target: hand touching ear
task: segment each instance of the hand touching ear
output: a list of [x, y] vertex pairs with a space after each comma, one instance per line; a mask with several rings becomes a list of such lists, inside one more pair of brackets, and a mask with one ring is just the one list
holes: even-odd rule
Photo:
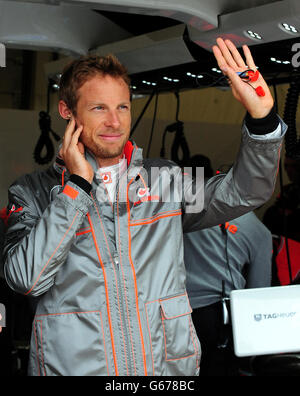
[[61, 149], [59, 153], [61, 157], [64, 161], [67, 168], [70, 174], [75, 174], [80, 176], [87, 180], [91, 184], [94, 177], [94, 170], [85, 157], [85, 148], [82, 142], [78, 141], [83, 129], [83, 126], [79, 126], [76, 130], [76, 123], [74, 117], [72, 117], [66, 129]]
[[[268, 86], [263, 78], [261, 74], [259, 74], [259, 78], [254, 82], [246, 83], [239, 77], [238, 72], [242, 72], [248, 69], [252, 69], [255, 73], [257, 70], [256, 66], [252, 57], [250, 49], [245, 44], [243, 47], [243, 52], [245, 57], [246, 63], [234, 44], [229, 40], [224, 40], [221, 38], [217, 38], [217, 45], [213, 46], [213, 51], [219, 67], [223, 73], [229, 79], [234, 97], [243, 105], [253, 118], [262, 118], [268, 115], [274, 104], [274, 101]], [[264, 96], [259, 96], [255, 89], [261, 86]]]

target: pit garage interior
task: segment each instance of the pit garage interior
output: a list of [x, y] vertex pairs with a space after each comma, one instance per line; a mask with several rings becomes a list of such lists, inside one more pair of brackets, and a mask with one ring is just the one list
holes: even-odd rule
[[[0, 0], [0, 39], [2, 53], [0, 73], [0, 134], [1, 156], [0, 181], [0, 208], [7, 206], [7, 189], [22, 174], [49, 167], [65, 131], [65, 121], [60, 118], [58, 111], [58, 98], [59, 80], [64, 66], [71, 60], [87, 54], [105, 55], [112, 52], [127, 68], [131, 78], [132, 100], [132, 137], [139, 147], [143, 147], [145, 156], [151, 158], [165, 157], [179, 163], [196, 154], [203, 154], [209, 157], [214, 171], [228, 169], [234, 161], [240, 144], [241, 128], [245, 114], [244, 108], [234, 99], [227, 81], [218, 67], [211, 49], [218, 37], [231, 40], [239, 49], [244, 43], [249, 46], [258, 67], [271, 89], [278, 113], [288, 125], [289, 129], [285, 142], [275, 190], [271, 200], [255, 211], [260, 220], [265, 212], [275, 201], [283, 185], [290, 183], [283, 164], [287, 152], [298, 158], [300, 154], [297, 131], [300, 120], [297, 110], [300, 81], [300, 2], [296, 0], [186, 0], [182, 1], [170, 0], [26, 0]], [[4, 329], [12, 342], [10, 363], [2, 366], [7, 375], [26, 376], [28, 349], [31, 325], [27, 304], [22, 297], [10, 293], [7, 309], [10, 326]], [[179, 132], [184, 139], [175, 147], [176, 136]], [[253, 375], [247, 366], [247, 375]], [[283, 370], [286, 375], [286, 365]]]

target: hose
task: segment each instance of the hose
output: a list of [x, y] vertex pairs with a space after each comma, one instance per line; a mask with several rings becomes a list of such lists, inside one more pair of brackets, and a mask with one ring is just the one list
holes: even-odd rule
[[[51, 117], [47, 112], [41, 111], [39, 114], [39, 123], [41, 134], [35, 148], [34, 153], [34, 159], [38, 164], [43, 165], [49, 163], [53, 159], [55, 152], [54, 146], [50, 138], [49, 134], [51, 132], [55, 140], [59, 142], [60, 138], [51, 128]], [[42, 153], [44, 146], [46, 150], [45, 156], [42, 156]]]
[[296, 159], [300, 159], [300, 149], [299, 142], [297, 134], [296, 122], [296, 118], [298, 102], [300, 90], [300, 76], [295, 76], [291, 82], [288, 91], [286, 98], [283, 120], [284, 120], [288, 127], [288, 129], [285, 138], [285, 144], [286, 156], [290, 158]]
[[[287, 124], [288, 128], [285, 137], [285, 143], [286, 157], [293, 159], [300, 159], [300, 149], [298, 137], [297, 133], [296, 120], [297, 111], [299, 95], [300, 91], [300, 76], [295, 76], [292, 80], [290, 84], [286, 98], [283, 120]], [[289, 244], [287, 236], [287, 217], [285, 214], [285, 208], [283, 208], [284, 213], [283, 220], [283, 233], [286, 246], [286, 250], [290, 283], [291, 284], [293, 279], [292, 276], [292, 270], [289, 251]], [[281, 162], [280, 165], [280, 184], [281, 194], [283, 197], [283, 188], [282, 175]]]
[[[186, 166], [190, 158], [190, 151], [184, 133], [184, 123], [178, 119], [179, 112], [180, 108], [180, 103], [179, 92], [174, 92], [177, 100], [176, 117], [176, 122], [167, 126], [164, 132], [162, 142], [162, 147], [160, 152], [160, 156], [165, 159], [165, 140], [167, 132], [175, 132], [175, 137], [171, 149], [171, 158], [177, 165], [181, 166]], [[179, 158], [179, 148], [182, 152], [182, 159]]]

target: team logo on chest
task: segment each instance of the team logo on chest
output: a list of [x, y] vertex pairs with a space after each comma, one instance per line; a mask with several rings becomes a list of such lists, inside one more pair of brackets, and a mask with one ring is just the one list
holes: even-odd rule
[[137, 193], [138, 197], [142, 198], [145, 197], [150, 196], [150, 193], [149, 188], [139, 188], [138, 192]]
[[101, 173], [100, 176], [104, 184], [107, 184], [112, 183], [112, 179], [111, 172], [104, 172], [106, 173]]

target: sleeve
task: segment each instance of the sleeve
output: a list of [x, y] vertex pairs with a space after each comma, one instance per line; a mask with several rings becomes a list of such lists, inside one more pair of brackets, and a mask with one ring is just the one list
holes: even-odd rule
[[76, 184], [69, 181], [61, 193], [57, 194], [53, 201], [42, 211], [40, 201], [45, 198], [44, 193], [39, 185], [39, 190], [32, 185], [31, 180], [22, 179], [23, 181], [12, 185], [9, 191], [9, 203], [8, 208], [9, 212], [8, 227], [5, 240], [4, 253], [4, 271], [7, 282], [14, 291], [27, 295], [38, 296], [45, 293], [54, 283], [56, 274], [66, 260], [76, 232], [86, 215], [92, 202], [92, 198]]
[[268, 115], [263, 118], [256, 119], [251, 117], [251, 116], [247, 111], [245, 118], [245, 123], [251, 135], [256, 138], [267, 139], [276, 137], [280, 136], [280, 121], [275, 109], [275, 105], [271, 110]]
[[183, 228], [184, 232], [190, 232], [217, 225], [226, 221], [239, 217], [248, 212], [260, 206], [270, 199], [275, 187], [282, 142], [285, 133], [287, 128], [283, 121], [278, 117], [280, 124], [280, 136], [275, 138], [257, 139], [251, 135], [245, 123], [243, 125], [241, 146], [236, 160], [233, 166], [226, 175], [218, 175], [205, 182], [200, 178], [190, 182], [184, 183], [183, 200]]
[[254, 232], [251, 233], [251, 240], [249, 244], [250, 256], [249, 268], [248, 268], [246, 288], [270, 287], [272, 278], [272, 252], [273, 248], [272, 239], [272, 235], [268, 229], [257, 219], [257, 223]]

